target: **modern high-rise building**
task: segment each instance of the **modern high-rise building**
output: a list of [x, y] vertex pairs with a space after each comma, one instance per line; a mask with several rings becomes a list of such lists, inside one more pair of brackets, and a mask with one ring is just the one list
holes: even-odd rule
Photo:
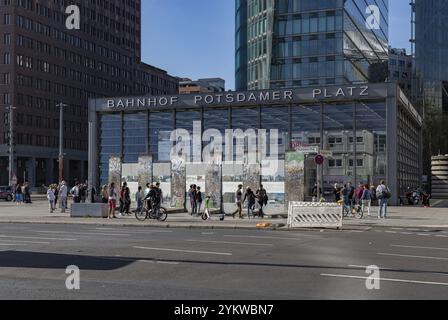
[[225, 91], [225, 80], [221, 78], [209, 78], [199, 79], [195, 81], [188, 78], [181, 78], [179, 82], [179, 94], [204, 93], [213, 93], [211, 92], [217, 93]]
[[412, 94], [413, 56], [406, 53], [406, 49], [391, 48], [389, 51], [389, 71], [388, 78], [389, 76], [389, 81], [393, 81], [397, 82], [399, 86], [405, 94], [410, 98]]
[[[236, 0], [236, 49], [235, 53], [236, 67], [236, 90], [290, 87], [299, 87], [370, 82], [374, 80], [370, 76], [373, 70], [383, 69], [387, 73], [388, 49], [388, 0], [327, 0], [323, 1], [309, 0]], [[386, 79], [386, 74], [375, 79]]]
[[448, 33], [445, 31], [448, 30], [448, 1], [444, 0], [413, 0], [412, 4], [414, 29], [414, 37], [413, 41], [415, 48], [415, 66], [417, 98], [420, 102], [424, 102], [425, 106], [434, 106], [448, 112]]
[[[0, 0], [0, 116], [4, 125], [0, 126], [0, 185], [8, 185], [9, 171], [8, 147], [10, 123], [14, 123], [13, 140], [15, 148], [13, 172], [19, 182], [27, 179], [33, 187], [56, 181], [58, 177], [59, 109], [56, 105], [62, 102], [68, 106], [64, 108], [64, 127], [65, 179], [72, 183], [74, 179], [85, 179], [87, 175], [87, 139], [88, 133], [87, 112], [88, 98], [140, 94], [173, 94], [178, 92], [178, 79], [169, 75], [164, 71], [141, 62], [141, 0], [80, 1], [46, 0]], [[75, 4], [80, 10], [80, 29], [69, 30], [66, 25], [66, 7]], [[14, 116], [11, 120], [5, 107], [14, 106]]]

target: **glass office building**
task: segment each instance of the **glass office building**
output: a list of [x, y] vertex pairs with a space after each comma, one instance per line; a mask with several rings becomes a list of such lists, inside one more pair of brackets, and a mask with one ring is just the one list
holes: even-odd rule
[[[388, 62], [388, 0], [325, 0], [321, 1], [311, 0], [236, 0], [236, 49], [235, 53], [236, 69], [236, 90], [246, 90], [343, 84], [372, 82], [371, 70]], [[370, 5], [378, 9], [374, 20], [369, 18], [374, 9]]]
[[[313, 152], [302, 151], [317, 146], [332, 153], [325, 160], [321, 177], [326, 197], [330, 202], [333, 198], [332, 190], [334, 183], [359, 182], [377, 185], [381, 179], [386, 179], [397, 201], [398, 195], [403, 194], [407, 187], [420, 185], [421, 169], [421, 118], [401, 90], [395, 84], [368, 84], [357, 86], [329, 86], [321, 87], [154, 97], [108, 98], [89, 100], [89, 181], [96, 187], [110, 183], [115, 170], [117, 182], [127, 181], [134, 193], [139, 185], [149, 182], [141, 179], [160, 181], [168, 204], [178, 188], [172, 179], [182, 179], [179, 194], [186, 193], [186, 187], [193, 183], [201, 186], [206, 195], [214, 190], [223, 195], [220, 206], [226, 211], [234, 210], [234, 193], [239, 182], [257, 188], [261, 182], [268, 191], [270, 201], [267, 209], [268, 213], [283, 212], [288, 201], [294, 198], [309, 200], [312, 188], [317, 179]], [[211, 174], [201, 152], [208, 143], [205, 134], [211, 132], [223, 152], [221, 166]], [[178, 168], [173, 168], [172, 147], [190, 139], [190, 143], [181, 146], [187, 155], [183, 175], [174, 177]], [[234, 153], [229, 155], [223, 151], [236, 150], [242, 145], [244, 160], [253, 150], [258, 156], [258, 161], [250, 168], [245, 167], [245, 162], [238, 162]], [[266, 156], [272, 156], [274, 143], [278, 151], [278, 156], [267, 161], [276, 161], [273, 170], [266, 170], [261, 164], [261, 150], [266, 145]], [[288, 186], [292, 173], [290, 163], [291, 158], [301, 159], [299, 178], [292, 186]], [[242, 141], [233, 136], [226, 140], [226, 130], [245, 132]], [[173, 139], [172, 132], [179, 129], [188, 139]], [[150, 158], [149, 164], [143, 170], [141, 164]], [[250, 141], [249, 132], [255, 132], [255, 139]], [[265, 138], [258, 134], [264, 130], [268, 133]]]
[[445, 31], [448, 30], [448, 1], [444, 0], [413, 0], [413, 20], [415, 25], [414, 37], [416, 82], [415, 87], [417, 91], [416, 94], [419, 101], [423, 101], [428, 106], [434, 106], [448, 112], [448, 33]]

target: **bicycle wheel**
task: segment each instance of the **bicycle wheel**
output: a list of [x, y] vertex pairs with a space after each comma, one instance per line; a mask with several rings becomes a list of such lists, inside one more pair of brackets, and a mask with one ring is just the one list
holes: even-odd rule
[[143, 208], [140, 210], [135, 212], [135, 216], [138, 221], [144, 221], [148, 218], [148, 214], [146, 209], [144, 208]]
[[355, 216], [358, 219], [362, 219], [363, 217], [363, 210], [362, 206], [360, 206], [356, 209]]
[[166, 220], [168, 216], [167, 213], [167, 210], [164, 208], [162, 206], [159, 210], [159, 215], [157, 220], [161, 222], [167, 221]]

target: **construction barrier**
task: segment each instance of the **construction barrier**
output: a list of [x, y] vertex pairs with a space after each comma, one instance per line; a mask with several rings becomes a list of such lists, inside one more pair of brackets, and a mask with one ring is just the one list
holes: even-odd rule
[[301, 202], [290, 202], [288, 212], [288, 221], [287, 223], [289, 228], [335, 228], [342, 229], [343, 223], [343, 215], [342, 206], [335, 203], [323, 203]]

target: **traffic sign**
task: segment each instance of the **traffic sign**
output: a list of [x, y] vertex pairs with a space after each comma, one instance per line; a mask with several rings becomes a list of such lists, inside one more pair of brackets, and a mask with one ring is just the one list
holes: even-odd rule
[[323, 164], [325, 159], [323, 155], [320, 154], [315, 157], [315, 162], [317, 165], [321, 165]]
[[297, 151], [298, 151], [305, 154], [318, 154], [319, 152], [319, 147], [317, 146], [302, 146], [297, 149]]

